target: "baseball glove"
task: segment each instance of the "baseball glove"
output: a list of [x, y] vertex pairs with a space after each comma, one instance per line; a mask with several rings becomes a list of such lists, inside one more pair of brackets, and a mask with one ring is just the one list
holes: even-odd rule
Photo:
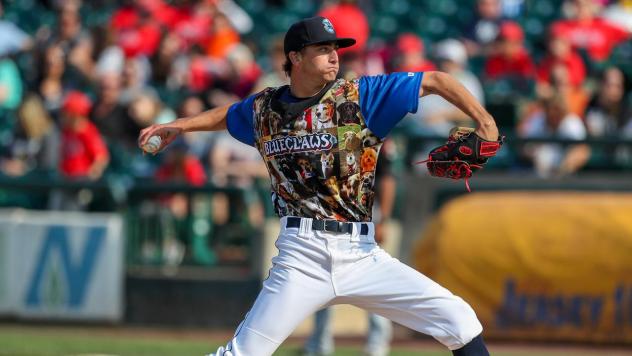
[[471, 191], [468, 180], [472, 174], [483, 167], [487, 162], [489, 158], [495, 156], [500, 147], [503, 143], [505, 137], [501, 137], [496, 141], [489, 141], [482, 138], [476, 134], [474, 128], [460, 127], [455, 127], [450, 132], [447, 142], [443, 145], [431, 150], [428, 159], [416, 163], [426, 163], [429, 172], [432, 176], [455, 179], [464, 179], [468, 191]]

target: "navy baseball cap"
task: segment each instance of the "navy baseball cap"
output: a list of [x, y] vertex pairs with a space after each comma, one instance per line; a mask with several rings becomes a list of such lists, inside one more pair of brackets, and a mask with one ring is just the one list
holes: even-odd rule
[[333, 26], [329, 19], [318, 16], [316, 17], [306, 18], [291, 25], [284, 38], [284, 51], [286, 55], [291, 51], [299, 51], [305, 47], [311, 45], [323, 43], [328, 43], [332, 42], [337, 44], [339, 48], [349, 47], [355, 44], [357, 40], [350, 38], [339, 38], [337, 37]]

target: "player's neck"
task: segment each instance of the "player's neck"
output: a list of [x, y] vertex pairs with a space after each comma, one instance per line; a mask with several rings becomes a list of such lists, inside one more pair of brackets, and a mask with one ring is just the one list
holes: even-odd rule
[[290, 93], [294, 96], [298, 98], [308, 98], [313, 96], [319, 93], [328, 83], [321, 78], [314, 80], [310, 80], [298, 75], [292, 75], [290, 82]]

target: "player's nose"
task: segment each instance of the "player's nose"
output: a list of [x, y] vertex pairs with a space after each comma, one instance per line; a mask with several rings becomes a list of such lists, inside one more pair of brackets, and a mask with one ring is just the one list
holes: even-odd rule
[[338, 54], [336, 50], [332, 50], [330, 53], [329, 60], [332, 64], [338, 63]]

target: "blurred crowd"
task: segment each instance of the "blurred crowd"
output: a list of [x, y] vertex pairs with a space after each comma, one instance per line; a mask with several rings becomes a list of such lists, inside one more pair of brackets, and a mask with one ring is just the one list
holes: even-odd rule
[[[100, 0], [96, 1], [64, 0], [2, 1], [0, 20], [0, 170], [5, 176], [50, 175], [71, 179], [96, 180], [108, 175], [160, 181], [176, 181], [197, 186], [210, 182], [220, 186], [235, 185], [244, 187], [267, 174], [255, 151], [232, 140], [226, 133], [187, 134], [164, 154], [156, 156], [142, 155], [135, 145], [139, 130], [153, 123], [162, 123], [236, 101], [269, 86], [281, 86], [289, 81], [281, 69], [284, 59], [281, 32], [265, 38], [257, 33], [259, 17], [251, 16], [248, 9], [256, 7], [280, 11], [291, 2], [280, 0]], [[357, 45], [340, 51], [342, 75], [348, 78], [392, 72], [439, 70], [451, 73], [496, 115], [503, 132], [514, 137], [554, 139], [555, 143], [531, 143], [514, 152], [508, 167], [525, 167], [544, 177], [574, 173], [596, 157], [625, 157], [628, 151], [616, 146], [593, 147], [583, 142], [592, 138], [624, 139], [632, 136], [632, 114], [629, 94], [632, 57], [632, 0], [569, 0], [548, 2], [557, 16], [548, 21], [540, 36], [526, 35], [523, 19], [537, 0], [467, 0], [474, 15], [468, 23], [449, 23], [461, 35], [430, 39], [421, 31], [395, 31], [392, 38], [380, 38], [373, 33], [372, 22], [383, 1], [308, 1], [316, 13], [330, 18], [339, 35], [357, 38]], [[420, 98], [420, 111], [401, 123], [402, 133], [425, 136], [445, 136], [452, 126], [471, 123], [465, 115], [438, 97]]]

